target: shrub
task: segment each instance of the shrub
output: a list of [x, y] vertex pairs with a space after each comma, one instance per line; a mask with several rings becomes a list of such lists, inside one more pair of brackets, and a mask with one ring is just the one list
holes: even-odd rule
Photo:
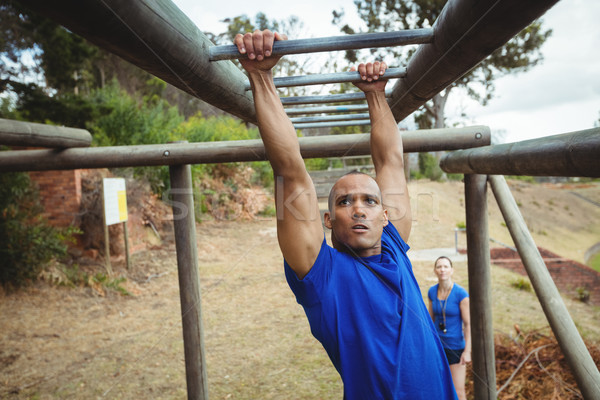
[[52, 259], [66, 255], [67, 250], [65, 242], [72, 238], [75, 228], [61, 229], [50, 226], [41, 215], [43, 209], [39, 200], [39, 194], [31, 183], [28, 175], [24, 173], [2, 173], [0, 178], [0, 284], [6, 287], [18, 287], [35, 280], [41, 272]]
[[532, 288], [530, 283], [527, 279], [523, 278], [519, 278], [517, 279], [516, 279], [511, 282], [511, 286], [517, 289], [530, 292], [532, 291]]

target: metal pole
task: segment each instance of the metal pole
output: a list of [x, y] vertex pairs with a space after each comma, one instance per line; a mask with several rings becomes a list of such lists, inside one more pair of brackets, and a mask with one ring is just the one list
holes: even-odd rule
[[[267, 160], [261, 139], [239, 141], [188, 143], [175, 143], [155, 145], [96, 147], [62, 150], [28, 150], [0, 152], [0, 172], [46, 170], [58, 170], [88, 168], [107, 168], [144, 166], [194, 164], [255, 161]], [[478, 146], [484, 146], [490, 143], [490, 129], [484, 126], [473, 127], [406, 131], [401, 131], [405, 152], [417, 152], [450, 150]], [[369, 134], [348, 134], [340, 135], [305, 137], [299, 138], [301, 153], [304, 158], [338, 157], [370, 154]]]
[[[355, 92], [353, 93], [348, 93], [329, 95], [322, 95], [300, 96], [284, 97], [280, 99], [283, 105], [313, 104], [332, 103], [336, 102], [357, 101], [365, 100], [366, 98], [364, 92]], [[385, 91], [386, 97], [390, 97], [392, 93], [390, 89]]]
[[[359, 73], [355, 71], [347, 72], [324, 74], [316, 74], [300, 76], [280, 77], [276, 77], [273, 79], [276, 87], [283, 87], [302, 86], [322, 84], [327, 84], [347, 82], [360, 82], [361, 78]], [[404, 77], [406, 74], [406, 68], [388, 68], [384, 75], [386, 79], [392, 79]], [[245, 84], [245, 89], [250, 91], [251, 87], [249, 80]]]
[[[274, 43], [272, 55], [283, 55], [333, 51], [368, 48], [388, 47], [412, 44], [429, 43], [433, 41], [433, 29], [429, 28], [389, 32], [359, 34], [295, 40], [279, 41]], [[240, 53], [235, 45], [225, 45], [221, 46], [214, 46], [209, 49], [209, 60], [214, 61], [232, 59], [247, 58], [247, 55]]]
[[309, 114], [327, 113], [348, 112], [355, 112], [368, 111], [368, 104], [363, 104], [361, 105], [348, 105], [332, 106], [312, 107], [290, 108], [284, 109], [288, 115]]
[[0, 119], [0, 144], [12, 146], [63, 148], [78, 147], [87, 147], [91, 145], [92, 137], [88, 130], [35, 123], [4, 119]]
[[485, 399], [496, 400], [495, 351], [492, 318], [492, 300], [488, 222], [487, 213], [487, 184], [485, 175], [464, 175], [465, 189], [466, 222], [467, 242], [468, 270], [472, 343], [473, 380], [474, 384], [474, 398], [480, 400]]
[[442, 158], [440, 165], [443, 170], [450, 173], [479, 173], [503, 175], [600, 177], [600, 128], [586, 130], [512, 143], [489, 146], [474, 150], [461, 150], [449, 153]]
[[369, 113], [357, 113], [355, 114], [332, 115], [326, 116], [304, 117], [298, 117], [290, 118], [292, 123], [307, 123], [322, 122], [341, 121], [360, 120], [369, 118]]
[[294, 124], [294, 128], [297, 129], [322, 128], [344, 126], [363, 126], [370, 125], [371, 123], [370, 119], [364, 119], [360, 120], [340, 121], [329, 122], [311, 123], [298, 123]]
[[581, 337], [543, 260], [528, 230], [525, 222], [503, 176], [490, 176], [490, 184], [511, 235], [548, 321], [585, 399], [600, 399], [600, 374]]
[[205, 358], [205, 350], [203, 340], [203, 329], [201, 311], [201, 303], [199, 273], [197, 250], [191, 169], [190, 165], [176, 165], [170, 167], [171, 190], [178, 271], [182, 319], [188, 400], [208, 399], [208, 387]]

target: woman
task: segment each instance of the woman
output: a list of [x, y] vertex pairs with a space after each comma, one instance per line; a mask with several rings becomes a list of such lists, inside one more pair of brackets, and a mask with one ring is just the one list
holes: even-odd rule
[[468, 294], [465, 289], [452, 281], [452, 276], [454, 271], [452, 263], [448, 257], [442, 256], [437, 259], [434, 264], [434, 270], [439, 282], [428, 290], [429, 306], [429, 311], [447, 356], [455, 388], [459, 399], [466, 400], [465, 386], [466, 364], [471, 362], [471, 347], [469, 301]]

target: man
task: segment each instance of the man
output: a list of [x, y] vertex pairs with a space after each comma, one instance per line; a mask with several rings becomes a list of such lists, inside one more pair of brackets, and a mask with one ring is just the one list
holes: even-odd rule
[[345, 399], [456, 399], [445, 356], [423, 300], [406, 253], [412, 220], [406, 182], [403, 171], [403, 155], [401, 137], [385, 97], [385, 64], [380, 62], [361, 64], [357, 67], [363, 81], [355, 85], [366, 94], [372, 126], [370, 141], [376, 179], [359, 173], [345, 175], [336, 182], [329, 197], [329, 212], [324, 215], [324, 225], [332, 230], [333, 249], [325, 242], [315, 188], [302, 159], [295, 130], [284, 110], [273, 82], [271, 70], [280, 58], [271, 55], [274, 41], [288, 39], [282, 35], [265, 30], [236, 36], [234, 42], [241, 54], [247, 54], [248, 58], [240, 60], [249, 76], [253, 92], [259, 130], [275, 176], [278, 240], [283, 255], [287, 280], [299, 303], [303, 306], [310, 323], [312, 333], [322, 344], [342, 378]]

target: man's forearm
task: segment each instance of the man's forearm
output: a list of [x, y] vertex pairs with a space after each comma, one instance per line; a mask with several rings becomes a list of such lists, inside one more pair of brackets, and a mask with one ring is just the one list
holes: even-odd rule
[[249, 74], [253, 92], [259, 130], [267, 153], [267, 156], [276, 174], [280, 175], [287, 170], [294, 167], [290, 165], [290, 161], [296, 164], [302, 163], [302, 169], [304, 167], [300, 153], [299, 145], [295, 130], [284, 109], [273, 81], [271, 71], [256, 71]]
[[366, 93], [371, 122], [371, 153], [376, 170], [384, 164], [390, 162], [398, 161], [402, 162], [402, 153], [403, 151], [401, 137], [399, 134], [396, 122], [390, 109], [383, 91]]

